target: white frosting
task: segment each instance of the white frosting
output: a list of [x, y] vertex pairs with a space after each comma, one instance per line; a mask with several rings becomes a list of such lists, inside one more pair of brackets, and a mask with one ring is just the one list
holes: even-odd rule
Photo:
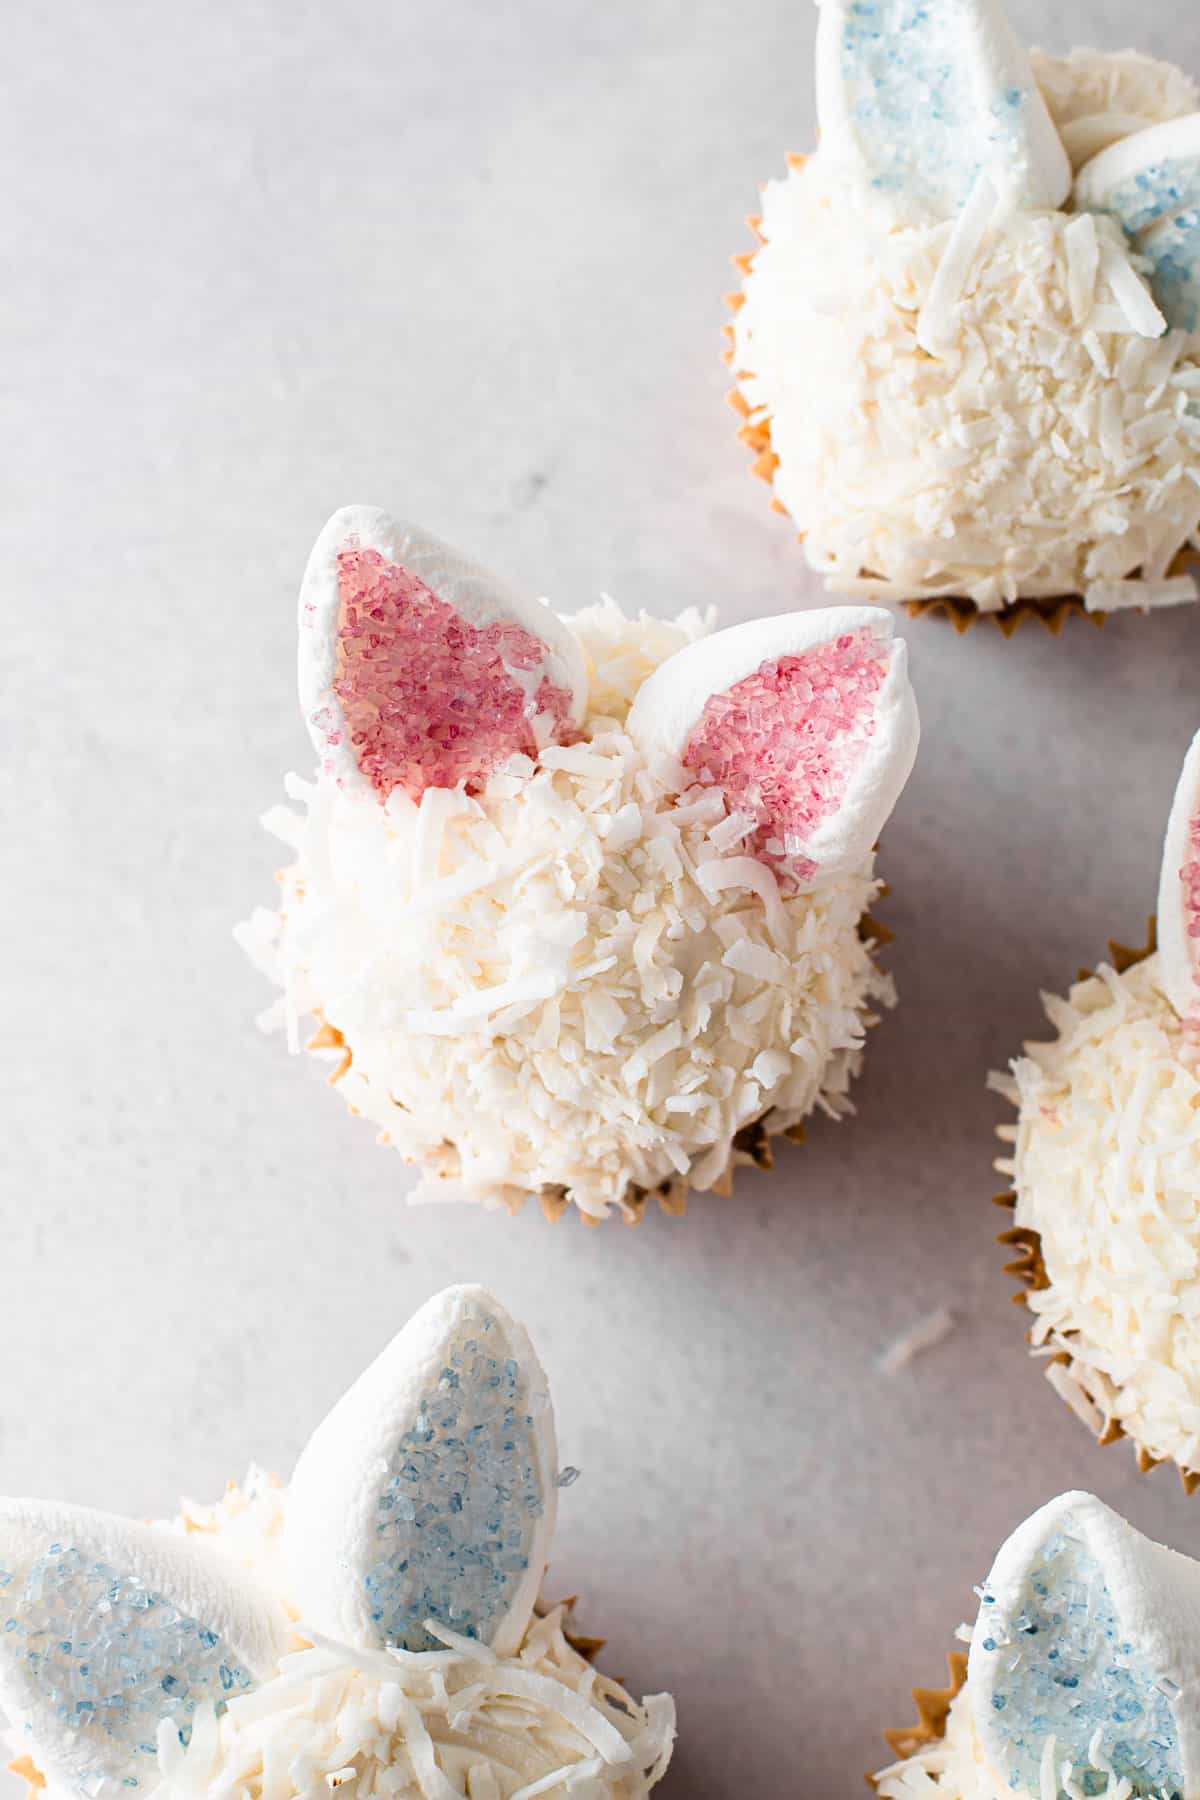
[[[279, 1674], [245, 1697], [234, 1698], [219, 1721], [207, 1710], [198, 1719], [186, 1754], [164, 1734], [156, 1782], [145, 1789], [162, 1800], [306, 1799], [358, 1778], [346, 1791], [357, 1800], [510, 1800], [560, 1771], [572, 1770], [577, 1792], [588, 1800], [642, 1800], [666, 1771], [674, 1738], [674, 1706], [667, 1694], [638, 1702], [581, 1656], [566, 1640], [570, 1612], [560, 1605], [532, 1618], [514, 1654], [501, 1658], [467, 1642], [419, 1657], [357, 1651], [331, 1643], [286, 1654]], [[216, 1547], [266, 1581], [280, 1577], [279, 1602], [294, 1613], [283, 1578], [279, 1544], [287, 1516], [287, 1493], [257, 1470], [241, 1489], [233, 1486], [214, 1508], [186, 1503], [179, 1519], [154, 1528], [167, 1545], [180, 1532]], [[30, 1789], [32, 1800], [79, 1800], [72, 1785]], [[8, 1741], [15, 1758], [29, 1757], [26, 1737], [13, 1732]]]
[[[982, 172], [953, 221], [898, 223], [887, 198], [855, 184], [818, 153], [764, 190], [761, 236], [736, 317], [733, 365], [752, 427], [769, 424], [776, 494], [802, 531], [807, 556], [835, 591], [886, 599], [966, 595], [984, 610], [1079, 592], [1098, 608], [1116, 584], [1141, 576], [1143, 605], [1177, 602], [1179, 591], [1161, 585], [1176, 556], [1200, 531], [1200, 412], [1191, 409], [1200, 381], [1200, 337], [1163, 331], [1163, 318], [1117, 223], [1101, 215], [1016, 211], [1001, 179]], [[1066, 60], [1037, 59], [1052, 111], [1079, 124], [1080, 145], [1102, 142], [1119, 114], [1135, 123], [1175, 116], [1185, 82], [1177, 72], [1142, 58], [1087, 54]]]
[[1185, 1053], [1184, 1027], [1163, 990], [1160, 959], [1156, 955], [1118, 975], [1108, 967], [1071, 988], [1069, 998], [1046, 997], [1046, 1011], [1057, 1036], [1047, 1044], [1030, 1044], [1006, 1076], [992, 1081], [1019, 1109], [1013, 1155], [996, 1166], [1011, 1176], [1017, 1194], [1016, 1225], [1038, 1231], [1050, 1286], [1029, 1293], [1035, 1355], [1069, 1357], [1046, 1371], [1094, 1430], [1112, 1418], [1151, 1456], [1200, 1470], [1200, 1138], [1200, 1071]]
[[655, 667], [704, 633], [700, 616], [629, 620], [609, 601], [571, 619], [590, 671], [584, 743], [545, 751], [537, 769], [517, 758], [476, 799], [430, 788], [418, 808], [398, 789], [384, 806], [329, 779], [287, 784], [302, 812], [277, 809], [265, 822], [298, 853], [282, 878], [280, 911], [259, 911], [238, 935], [284, 993], [265, 1022], [285, 1027], [299, 1049], [302, 1014], [318, 1014], [341, 1034], [352, 1059], [339, 1084], [345, 1100], [432, 1177], [455, 1177], [451, 1192], [492, 1205], [517, 1203], [526, 1193], [559, 1189], [592, 1217], [625, 1200], [627, 1187], [682, 1182], [706, 1189], [729, 1168], [735, 1134], [769, 1113], [770, 1130], [785, 1130], [816, 1108], [842, 1115], [874, 1009], [894, 996], [858, 935], [859, 920], [878, 892], [871, 856], [815, 894], [783, 894], [768, 865], [744, 853], [745, 822], [728, 816], [718, 789], [684, 791], [678, 761], [645, 757], [624, 728], [632, 699]]

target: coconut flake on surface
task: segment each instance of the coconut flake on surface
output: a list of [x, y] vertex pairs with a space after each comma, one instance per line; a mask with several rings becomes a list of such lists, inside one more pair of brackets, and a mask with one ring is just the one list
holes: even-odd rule
[[348, 1104], [426, 1174], [418, 1195], [438, 1193], [510, 1208], [531, 1192], [563, 1193], [592, 1218], [631, 1204], [627, 1192], [678, 1180], [709, 1187], [729, 1169], [738, 1132], [766, 1116], [770, 1130], [784, 1131], [817, 1109], [837, 1118], [851, 1110], [848, 1089], [860, 1066], [864, 1033], [894, 994], [859, 935], [860, 920], [880, 891], [870, 856], [854, 874], [809, 893], [784, 895], [767, 865], [744, 853], [745, 820], [729, 820], [719, 793], [700, 787], [674, 794], [682, 770], [646, 761], [623, 729], [630, 702], [652, 669], [709, 627], [694, 611], [675, 620], [628, 619], [609, 600], [571, 619], [589, 661], [590, 695], [581, 744], [507, 765], [476, 798], [427, 790], [418, 804], [396, 791], [382, 808], [373, 795], [346, 794], [327, 778], [290, 788], [303, 810], [283, 827], [298, 859], [283, 875], [279, 912], [260, 909], [238, 934], [255, 963], [283, 988], [284, 1006], [266, 1022], [291, 1026], [311, 1014], [338, 1035], [339, 1087]]
[[935, 1348], [953, 1332], [957, 1323], [956, 1314], [947, 1306], [942, 1306], [926, 1314], [892, 1341], [880, 1356], [878, 1362], [879, 1371], [888, 1376], [894, 1376], [907, 1367], [919, 1356]]
[[1057, 1034], [1053, 1042], [1029, 1045], [1011, 1069], [1018, 1122], [1010, 1167], [1017, 1196], [1015, 1224], [1038, 1231], [1050, 1286], [1026, 1295], [1033, 1320], [1034, 1354], [1056, 1358], [1046, 1372], [1060, 1393], [1093, 1430], [1113, 1419], [1150, 1456], [1200, 1469], [1200, 1071], [1184, 1054], [1184, 1026], [1161, 990], [1157, 955], [1118, 975], [1108, 966], [1071, 989], [1068, 998], [1046, 997], [1046, 1012]]
[[[309, 1634], [298, 1624], [295, 1651], [283, 1658], [278, 1675], [228, 1703], [219, 1718], [208, 1704], [197, 1709], [186, 1748], [170, 1721], [159, 1731], [157, 1777], [144, 1791], [158, 1800], [313, 1800], [339, 1789], [351, 1800], [532, 1800], [536, 1794], [578, 1793], [580, 1800], [643, 1800], [666, 1772], [675, 1738], [675, 1707], [670, 1695], [653, 1695], [640, 1703], [580, 1655], [568, 1641], [569, 1607], [562, 1605], [536, 1612], [519, 1650], [505, 1658], [430, 1621], [429, 1632], [448, 1645], [445, 1651], [358, 1650]], [[161, 1524], [164, 1531], [200, 1532], [275, 1588], [292, 1617], [278, 1553], [287, 1491], [257, 1470], [241, 1489], [232, 1485], [213, 1508], [185, 1504], [179, 1519]], [[32, 1800], [76, 1800], [75, 1794], [43, 1785], [33, 1763], [21, 1762]], [[14, 1733], [10, 1741], [19, 1757], [28, 1758], [28, 1742]]]
[[[734, 368], [751, 427], [769, 425], [775, 493], [800, 529], [808, 559], [835, 592], [882, 600], [966, 596], [985, 612], [1146, 578], [1138, 605], [1170, 604], [1189, 596], [1163, 584], [1177, 553], [1200, 542], [1200, 411], [1193, 404], [1200, 367], [1200, 334], [1169, 333], [1120, 227], [1105, 216], [1021, 212], [990, 204], [989, 182], [982, 178], [957, 220], [896, 228], [867, 193], [852, 192], [823, 168], [819, 152], [765, 189], [760, 235], [734, 324]], [[1148, 60], [1082, 54], [1052, 65], [1063, 94], [1078, 90], [1082, 108], [1119, 103], [1132, 126], [1173, 115], [1187, 82]]]

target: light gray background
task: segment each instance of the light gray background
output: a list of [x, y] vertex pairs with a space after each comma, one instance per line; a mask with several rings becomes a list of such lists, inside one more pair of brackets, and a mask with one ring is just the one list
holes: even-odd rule
[[[0, 236], [4, 433], [5, 783], [0, 1488], [159, 1514], [182, 1492], [207, 1499], [255, 1458], [284, 1472], [327, 1406], [427, 1294], [453, 1279], [483, 1279], [532, 1325], [555, 1389], [563, 1452], [586, 1476], [565, 1496], [550, 1589], [586, 1595], [586, 1622], [611, 1636], [607, 1665], [639, 1690], [674, 1689], [682, 1723], [672, 1800], [786, 1800], [855, 1794], [915, 1681], [932, 1681], [996, 1544], [1022, 1515], [1065, 1486], [1089, 1485], [1151, 1532], [1200, 1554], [1200, 1496], [1188, 1505], [1169, 1470], [1138, 1479], [1128, 1449], [1095, 1450], [1027, 1360], [997, 1248], [988, 1071], [1039, 1026], [1038, 987], [1061, 986], [1112, 930], [1135, 939], [1154, 897], [1159, 841], [1179, 763], [1200, 717], [1195, 610], [1002, 640], [925, 621], [907, 627], [925, 724], [922, 759], [884, 841], [901, 1008], [873, 1038], [857, 1121], [782, 1151], [775, 1173], [634, 1230], [404, 1206], [410, 1174], [252, 1019], [270, 996], [230, 940], [231, 923], [270, 894], [278, 852], [255, 822], [308, 752], [293, 693], [293, 599], [310, 540], [337, 504], [376, 501], [413, 515], [568, 610], [606, 588], [632, 608], [718, 601], [728, 622], [812, 600], [816, 590], [734, 438], [717, 335], [757, 184], [811, 142], [811, 7], [802, 0], [616, 0], [595, 9], [556, 0], [110, 4], [9, 14], [0, 137], [10, 220]], [[1200, 25], [1169, 0], [1013, 7], [1028, 37], [1140, 45], [1200, 66]], [[953, 1338], [892, 1380], [876, 1368], [887, 1342], [943, 1302], [961, 1317]]]

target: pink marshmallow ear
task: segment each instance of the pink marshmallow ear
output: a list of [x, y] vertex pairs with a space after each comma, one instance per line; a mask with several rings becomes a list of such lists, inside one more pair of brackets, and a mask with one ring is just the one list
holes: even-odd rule
[[0, 1500], [0, 1706], [28, 1745], [36, 1765], [60, 1791], [94, 1796], [150, 1788], [157, 1778], [156, 1742], [164, 1726], [187, 1742], [199, 1706], [221, 1711], [227, 1701], [274, 1674], [289, 1634], [283, 1611], [246, 1574], [207, 1544], [88, 1509], [52, 1503]]
[[1158, 902], [1158, 936], [1162, 987], [1167, 997], [1195, 1039], [1200, 1043], [1200, 733], [1190, 746], [1176, 790], [1165, 837]]
[[682, 770], [682, 783], [720, 786], [729, 812], [745, 819], [749, 850], [790, 885], [810, 888], [849, 873], [867, 856], [912, 770], [920, 725], [907, 670], [906, 646], [894, 637], [891, 617], [874, 609], [836, 608], [772, 618], [725, 630], [685, 648], [662, 664], [642, 687], [629, 714], [627, 730], [645, 754], [675, 757]]
[[427, 787], [479, 789], [500, 764], [517, 752], [533, 758], [551, 741], [572, 741], [583, 715], [587, 684], [582, 652], [572, 633], [545, 604], [516, 595], [433, 537], [370, 507], [347, 507], [333, 516], [314, 546], [302, 585], [299, 608], [299, 682], [302, 707], [324, 771], [349, 790], [369, 786], [383, 802], [398, 787], [417, 800]]

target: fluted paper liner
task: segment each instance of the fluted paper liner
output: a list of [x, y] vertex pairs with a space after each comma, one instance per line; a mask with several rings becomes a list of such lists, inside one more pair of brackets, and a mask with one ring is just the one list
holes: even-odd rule
[[[771, 1140], [779, 1136], [799, 1145], [807, 1141], [803, 1122], [785, 1128], [773, 1123], [772, 1108], [735, 1134], [727, 1167], [708, 1191], [724, 1199], [732, 1196], [735, 1170], [745, 1166], [767, 1171], [775, 1165]], [[673, 1219], [684, 1217], [691, 1184], [686, 1174], [669, 1177], [652, 1190], [636, 1185], [627, 1188], [617, 1205], [626, 1224], [637, 1225], [643, 1220], [648, 1200], [655, 1198], [662, 1212]], [[336, 1064], [326, 1079], [335, 1087], [353, 1065], [353, 1054], [342, 1032], [318, 1014], [318, 1027], [305, 1045], [306, 1051], [327, 1057], [336, 1056]], [[536, 1199], [548, 1223], [557, 1224], [572, 1206], [567, 1188], [554, 1186], [531, 1193], [514, 1187], [505, 1202], [509, 1215], [515, 1218], [527, 1200]], [[868, 913], [860, 918], [858, 929], [861, 942], [879, 949], [894, 941], [894, 933]], [[445, 1168], [424, 1170], [453, 1180], [457, 1152], [452, 1144], [444, 1146]], [[603, 1218], [576, 1210], [582, 1223], [593, 1227], [605, 1222]], [[885, 883], [877, 898], [885, 899], [889, 891]]]
[[[1026, 621], [1036, 621], [1053, 637], [1060, 636], [1068, 620], [1076, 616], [1102, 628], [1108, 615], [1099, 611], [1088, 611], [1081, 595], [1073, 594], [1045, 599], [1022, 599], [996, 610], [983, 611], [969, 597], [948, 595], [899, 601], [909, 617], [940, 616], [947, 620], [959, 636], [981, 621], [992, 622], [1005, 638], [1011, 638]], [[774, 476], [779, 460], [772, 447], [771, 417], [751, 417], [751, 407], [737, 385], [726, 396], [742, 422], [736, 436], [753, 452], [752, 473], [772, 486], [771, 510], [786, 516], [788, 510], [774, 491]], [[743, 280], [748, 275], [764, 239], [759, 215], [748, 215], [746, 222], [758, 242], [752, 250], [731, 258]], [[1179, 552], [1168, 572], [1171, 576], [1191, 572], [1200, 575], [1200, 554], [1185, 547]], [[732, 369], [735, 352], [735, 327], [727, 322], [722, 329], [728, 344], [722, 354], [725, 364]], [[746, 300], [741, 289], [723, 296], [731, 311], [738, 312]], [[790, 152], [785, 159], [790, 170], [799, 169], [808, 157]], [[753, 371], [733, 370], [735, 382], [752, 375]], [[803, 542], [803, 531], [796, 541]]]
[[[945, 1688], [914, 1688], [911, 1693], [919, 1716], [914, 1724], [904, 1728], [885, 1730], [883, 1734], [897, 1761], [907, 1760], [944, 1736], [952, 1703], [965, 1684], [967, 1673], [967, 1657], [963, 1652], [947, 1653], [947, 1663], [950, 1680]], [[876, 1786], [878, 1774], [868, 1774], [866, 1778], [870, 1786]]]
[[[1016, 1278], [1021, 1285], [1011, 1297], [1014, 1304], [1026, 1306], [1029, 1293], [1046, 1289], [1050, 1284], [1044, 1261], [1040, 1234], [1033, 1227], [1013, 1227], [999, 1235], [996, 1242], [1016, 1253], [1013, 1260], [1004, 1265], [1003, 1272]], [[1136, 949], [1112, 939], [1108, 946], [1111, 965], [1119, 975], [1155, 954], [1157, 946], [1156, 918], [1152, 914], [1147, 921], [1147, 938], [1144, 946]], [[1120, 1422], [1109, 1415], [1097, 1435], [1098, 1445], [1105, 1447], [1127, 1436]], [[1131, 1439], [1139, 1472], [1148, 1473], [1158, 1466], [1160, 1459], [1155, 1458], [1141, 1445]], [[1190, 1496], [1200, 1484], [1200, 1472], [1177, 1465], [1184, 1492]], [[994, 1204], [1013, 1211], [1018, 1197], [1014, 1189], [992, 1197]], [[1050, 1360], [1069, 1366], [1071, 1359], [1068, 1353], [1060, 1352]], [[1077, 973], [1080, 981], [1093, 978], [1095, 971], [1084, 967]], [[1070, 1332], [1060, 1335], [1070, 1338]]]

